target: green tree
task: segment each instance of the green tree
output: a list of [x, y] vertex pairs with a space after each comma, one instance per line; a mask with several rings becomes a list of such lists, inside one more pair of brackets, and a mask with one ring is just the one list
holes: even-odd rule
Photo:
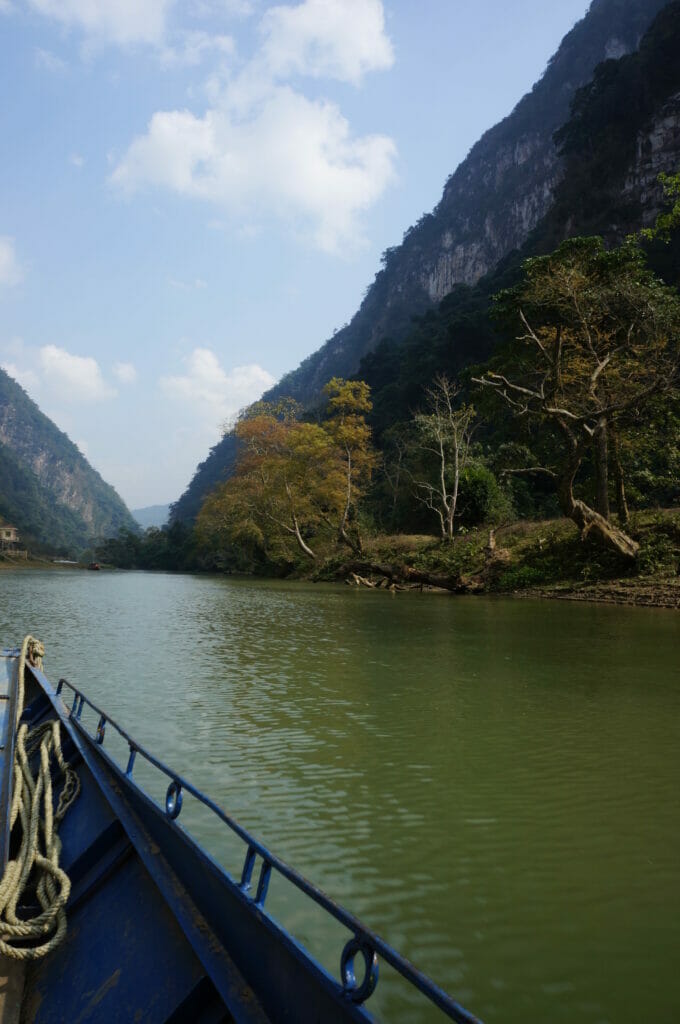
[[674, 232], [680, 228], [680, 173], [673, 175], [663, 173], [658, 176], [663, 187], [664, 195], [668, 208], [658, 215], [654, 227], [643, 229], [640, 233], [640, 237], [646, 241], [661, 241], [667, 243], [671, 241]]
[[[531, 468], [552, 475], [563, 512], [577, 524], [583, 536], [591, 534], [627, 558], [635, 558], [639, 545], [608, 518], [608, 442], [643, 412], [653, 397], [676, 387], [679, 363], [680, 301], [675, 290], [664, 285], [649, 271], [639, 246], [630, 243], [608, 252], [600, 238], [578, 238], [563, 243], [552, 255], [525, 261], [523, 281], [517, 287], [498, 296], [499, 314], [515, 322], [521, 330], [514, 347], [476, 382], [495, 391], [516, 414], [553, 433], [560, 444], [557, 465]], [[595, 508], [575, 494], [575, 480], [585, 458], [592, 455], [596, 480]], [[616, 470], [624, 487], [620, 461]]]

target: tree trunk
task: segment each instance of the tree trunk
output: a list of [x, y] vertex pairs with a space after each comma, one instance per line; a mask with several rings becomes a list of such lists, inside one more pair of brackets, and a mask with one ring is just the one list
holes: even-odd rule
[[471, 593], [483, 589], [483, 584], [479, 579], [467, 578], [460, 576], [449, 576], [423, 571], [399, 563], [375, 563], [364, 561], [349, 562], [337, 569], [337, 576], [344, 576], [372, 574], [383, 576], [394, 582], [424, 584], [448, 590], [455, 593]]
[[608, 478], [608, 449], [607, 422], [603, 417], [598, 424], [593, 439], [593, 450], [596, 484], [596, 492], [595, 509], [602, 517], [608, 520], [610, 516]]
[[338, 539], [347, 545], [351, 550], [357, 554], [363, 554], [363, 547], [361, 538], [358, 529], [356, 531], [356, 540], [352, 539], [347, 530], [347, 525], [349, 521], [352, 501], [352, 459], [351, 450], [347, 448], [346, 451], [347, 463], [346, 478], [347, 482], [345, 506], [338, 530]]
[[293, 515], [294, 530], [295, 536], [299, 546], [306, 555], [316, 561], [316, 555], [304, 540], [301, 534], [297, 518]]
[[568, 463], [558, 485], [558, 496], [564, 515], [571, 519], [580, 528], [582, 540], [592, 533], [606, 546], [612, 549], [625, 558], [635, 560], [640, 546], [624, 532], [612, 524], [603, 516], [580, 500], [575, 498], [573, 492], [573, 482], [582, 461], [582, 453], [579, 445], [572, 450]]
[[629, 522], [629, 512], [626, 498], [623, 468], [621, 464], [617, 431], [612, 427], [610, 430], [612, 458], [616, 493], [617, 512], [621, 525], [626, 526]]
[[316, 561], [316, 555], [303, 539], [300, 529], [295, 509], [295, 504], [292, 491], [287, 480], [285, 484], [286, 493], [288, 498], [292, 523], [292, 527], [283, 525], [286, 530], [294, 535], [301, 550], [309, 557]]
[[363, 546], [361, 537], [358, 529], [356, 532], [356, 539], [353, 539], [347, 531], [343, 522], [341, 522], [338, 534], [338, 539], [348, 546], [355, 554], [363, 555]]

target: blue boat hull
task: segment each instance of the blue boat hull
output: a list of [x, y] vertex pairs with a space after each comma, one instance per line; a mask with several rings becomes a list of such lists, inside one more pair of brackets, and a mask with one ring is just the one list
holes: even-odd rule
[[[48, 1024], [99, 1022], [129, 1024], [235, 1021], [239, 1024], [341, 1024], [374, 1019], [364, 1004], [376, 985], [378, 953], [451, 1019], [467, 1024], [477, 1020], [360, 922], [278, 858], [199, 791], [149, 754], [68, 683], [61, 681], [56, 692], [40, 670], [27, 668], [24, 720], [32, 727], [56, 716], [61, 722], [63, 755], [78, 772], [82, 791], [60, 825], [61, 863], [72, 883], [67, 909], [68, 929], [64, 942], [43, 959], [29, 963], [25, 978], [21, 1021]], [[343, 952], [340, 981], [330, 975], [264, 908], [270, 876], [279, 873], [346, 927], [349, 940]], [[183, 791], [192, 794], [221, 818], [244, 843], [245, 859], [240, 881], [233, 878], [208, 855], [177, 822]], [[133, 779], [134, 762], [139, 754], [171, 779], [165, 809], [153, 801]], [[129, 745], [130, 757], [125, 771], [103, 749], [107, 724], [116, 729]], [[85, 704], [100, 715], [98, 730], [91, 735], [80, 719]], [[73, 695], [72, 707], [64, 705], [65, 686]], [[9, 792], [7, 778], [0, 779], [0, 792]], [[354, 977], [354, 959], [366, 967]]]
[[[236, 885], [226, 886], [223, 873], [174, 821], [168, 818], [86, 735], [75, 728], [45, 677], [33, 670], [33, 686], [27, 690], [31, 726], [57, 712], [62, 722], [64, 756], [78, 769], [82, 793], [61, 825], [62, 865], [73, 882], [68, 910], [69, 928], [63, 945], [28, 970], [25, 987], [23, 1017], [36, 1024], [115, 1022], [233, 1021], [256, 1024], [268, 1021], [328, 1022], [371, 1019], [366, 1011], [347, 1003], [339, 1006], [324, 976], [314, 977], [271, 922]], [[245, 981], [241, 968], [247, 970], [250, 984]], [[238, 962], [226, 953], [232, 949]]]

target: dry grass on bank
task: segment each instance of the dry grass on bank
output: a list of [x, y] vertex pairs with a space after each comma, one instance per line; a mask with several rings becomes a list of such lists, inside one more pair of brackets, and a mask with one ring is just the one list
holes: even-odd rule
[[[640, 544], [640, 554], [635, 564], [628, 564], [590, 538], [583, 541], [571, 520], [520, 521], [495, 528], [496, 548], [491, 565], [488, 550], [489, 528], [471, 531], [458, 536], [453, 543], [443, 543], [437, 538], [425, 535], [380, 535], [365, 539], [365, 559], [371, 562], [400, 564], [435, 574], [444, 574], [482, 581], [483, 592], [492, 593], [603, 601], [680, 608], [680, 508], [635, 513], [631, 518], [630, 532]], [[316, 574], [316, 578], [335, 578], [347, 554], [334, 552]]]

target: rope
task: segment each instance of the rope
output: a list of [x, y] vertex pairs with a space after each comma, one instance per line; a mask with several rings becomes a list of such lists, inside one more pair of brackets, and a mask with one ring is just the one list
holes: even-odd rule
[[[65, 936], [67, 926], [65, 908], [71, 886], [68, 876], [59, 866], [61, 844], [56, 828], [81, 790], [77, 774], [64, 759], [61, 748], [60, 723], [56, 719], [42, 723], [29, 732], [26, 724], [19, 724], [24, 708], [24, 682], [26, 663], [42, 669], [43, 645], [29, 635], [24, 640], [19, 661], [16, 723], [18, 730], [15, 743], [14, 786], [10, 817], [10, 831], [19, 817], [21, 828], [20, 848], [15, 858], [8, 861], [0, 885], [0, 953], [15, 960], [32, 960], [44, 956], [58, 945]], [[19, 918], [17, 911], [25, 894], [30, 894], [29, 904], [39, 903], [32, 916]], [[52, 770], [55, 761], [63, 782], [54, 812]], [[39, 753], [36, 776], [32, 774], [29, 761]]]

